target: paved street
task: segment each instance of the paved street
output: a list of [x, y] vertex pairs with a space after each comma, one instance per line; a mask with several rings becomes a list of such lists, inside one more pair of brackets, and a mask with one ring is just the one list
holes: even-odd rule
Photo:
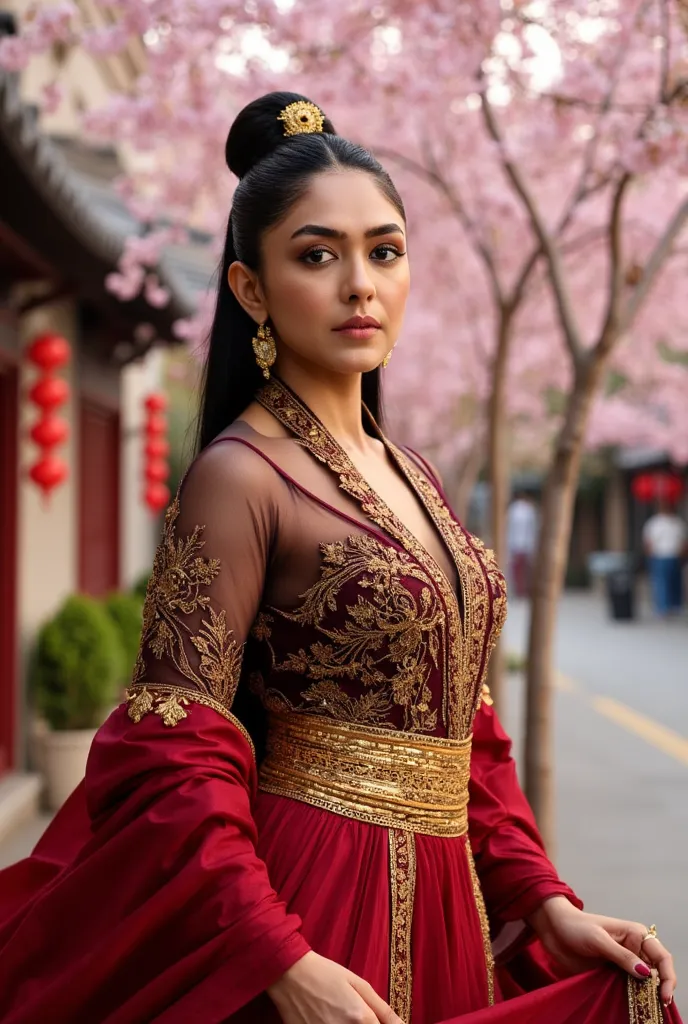
[[[556, 764], [558, 807], [557, 864], [562, 875], [579, 893], [590, 910], [656, 923], [664, 941], [671, 948], [688, 991], [688, 620], [655, 622], [646, 611], [638, 622], [610, 623], [601, 596], [567, 595], [562, 602], [557, 646], [559, 670], [565, 675], [556, 698]], [[524, 603], [513, 602], [506, 629], [508, 650], [524, 650], [528, 611]], [[521, 686], [513, 681], [505, 717], [518, 745]]]
[[[647, 615], [635, 623], [610, 623], [602, 599], [587, 594], [568, 596], [562, 601], [558, 642], [558, 663], [564, 678], [556, 699], [556, 739], [558, 806], [558, 866], [563, 877], [579, 892], [589, 909], [657, 924], [662, 936], [673, 952], [688, 992], [688, 620], [657, 624]], [[30, 850], [47, 819], [31, 822], [22, 833], [0, 845], [0, 867]], [[517, 651], [524, 649], [528, 610], [523, 603], [513, 602], [506, 629], [508, 650]], [[512, 679], [505, 718], [519, 748], [522, 685], [518, 679]]]

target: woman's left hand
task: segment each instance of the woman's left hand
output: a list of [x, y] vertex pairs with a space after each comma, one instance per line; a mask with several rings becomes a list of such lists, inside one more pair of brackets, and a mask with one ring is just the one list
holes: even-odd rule
[[611, 961], [635, 977], [645, 979], [650, 975], [649, 965], [657, 970], [660, 980], [660, 997], [665, 1006], [670, 1004], [677, 983], [672, 957], [659, 940], [654, 938], [642, 939], [649, 931], [643, 924], [586, 913], [576, 908], [564, 897], [553, 897], [542, 904], [529, 919], [529, 923], [550, 953], [567, 968], [575, 972], [591, 969], [603, 961]]

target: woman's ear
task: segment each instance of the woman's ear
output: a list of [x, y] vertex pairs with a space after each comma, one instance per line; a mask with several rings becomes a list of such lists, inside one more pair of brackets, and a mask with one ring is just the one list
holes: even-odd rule
[[228, 272], [228, 284], [240, 304], [253, 320], [259, 324], [265, 322], [269, 316], [261, 286], [257, 274], [242, 262], [236, 261], [230, 265]]

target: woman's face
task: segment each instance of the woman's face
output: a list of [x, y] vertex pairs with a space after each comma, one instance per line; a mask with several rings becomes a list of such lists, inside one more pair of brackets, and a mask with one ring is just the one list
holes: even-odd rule
[[[276, 334], [278, 355], [276, 371], [292, 358], [301, 364], [310, 363], [327, 370], [347, 374], [365, 372], [377, 367], [394, 345], [400, 332], [410, 281], [404, 221], [395, 207], [382, 193], [374, 178], [364, 171], [344, 170], [321, 173], [314, 178], [306, 194], [291, 208], [286, 218], [267, 232], [262, 239], [262, 267], [257, 288]], [[368, 323], [357, 322], [355, 318], [370, 318]]]

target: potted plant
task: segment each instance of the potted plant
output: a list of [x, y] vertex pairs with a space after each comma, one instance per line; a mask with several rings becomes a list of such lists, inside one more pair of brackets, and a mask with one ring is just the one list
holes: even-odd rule
[[125, 656], [119, 632], [101, 603], [84, 595], [73, 595], [68, 598], [55, 616], [43, 626], [39, 633], [31, 667], [31, 682], [37, 709], [48, 724], [44, 752], [48, 802], [51, 809], [58, 809], [84, 776], [88, 752], [97, 727], [102, 723], [105, 712], [117, 699], [118, 687], [123, 677]]
[[126, 688], [130, 683], [141, 640], [143, 609], [143, 598], [135, 591], [130, 593], [117, 591], [108, 595], [104, 602], [105, 609], [118, 630], [124, 653], [123, 674], [120, 684], [121, 689]]

